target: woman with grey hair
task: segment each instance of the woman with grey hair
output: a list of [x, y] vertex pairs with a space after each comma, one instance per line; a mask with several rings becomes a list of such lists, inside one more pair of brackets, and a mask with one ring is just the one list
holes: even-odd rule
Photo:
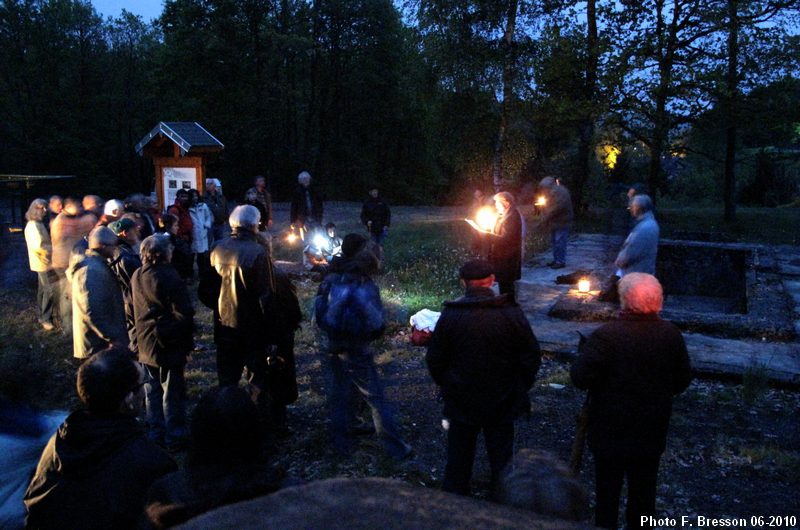
[[498, 213], [497, 221], [489, 236], [489, 246], [488, 261], [492, 264], [501, 294], [506, 294], [513, 302], [515, 298], [514, 285], [515, 281], [521, 278], [522, 248], [523, 227], [522, 222], [523, 218], [516, 206], [514, 196], [508, 192], [499, 192], [494, 197], [495, 207]]
[[186, 393], [184, 371], [188, 356], [194, 346], [193, 335], [193, 319], [194, 311], [187, 287], [171, 263], [172, 245], [168, 237], [162, 234], [147, 237], [141, 244], [142, 267], [136, 270], [131, 280], [138, 351], [138, 359], [146, 368], [150, 376], [145, 385], [146, 415], [150, 439], [164, 445], [171, 450], [179, 450], [186, 446], [187, 435], [185, 416], [185, 397]]
[[576, 387], [588, 390], [589, 416], [588, 432], [589, 446], [595, 456], [596, 488], [595, 525], [605, 528], [617, 528], [618, 508], [623, 481], [627, 480], [628, 488], [626, 515], [627, 528], [642, 528], [641, 517], [655, 514], [656, 481], [661, 455], [665, 449], [673, 396], [683, 392], [691, 382], [691, 369], [685, 343], [680, 331], [675, 325], [659, 318], [663, 297], [662, 287], [653, 275], [642, 273], [625, 274], [619, 283], [622, 311], [619, 318], [600, 327], [579, 347], [579, 356], [571, 367], [570, 375]]
[[[37, 303], [39, 311], [38, 319], [43, 328], [47, 331], [53, 330], [52, 315], [53, 306], [56, 301], [58, 292], [56, 288], [58, 278], [52, 268], [52, 245], [48, 228], [45, 224], [48, 211], [48, 203], [43, 199], [37, 198], [31, 203], [25, 216], [27, 222], [24, 232], [28, 253], [30, 270], [37, 273], [38, 280]], [[69, 322], [63, 325], [72, 325]]]

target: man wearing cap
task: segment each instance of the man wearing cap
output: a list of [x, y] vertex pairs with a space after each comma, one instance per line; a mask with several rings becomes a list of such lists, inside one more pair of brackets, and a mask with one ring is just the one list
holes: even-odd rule
[[128, 342], [122, 293], [115, 276], [108, 265], [107, 260], [113, 258], [118, 237], [107, 227], [96, 227], [90, 233], [88, 239], [88, 249], [84, 255], [73, 260], [67, 274], [72, 286], [72, 312], [74, 357], [84, 359], [110, 346], [127, 347]]
[[528, 394], [541, 362], [539, 344], [522, 310], [505, 294], [495, 295], [491, 288], [495, 278], [491, 264], [483, 260], [473, 260], [464, 264], [459, 272], [465, 295], [453, 301], [446, 302], [429, 344], [426, 359], [430, 374], [442, 391], [444, 399], [444, 416], [449, 421], [447, 459], [442, 489], [468, 496], [478, 433], [483, 432], [492, 475], [492, 486], [496, 486], [500, 472], [513, 455], [514, 419], [529, 412], [530, 404]]
[[140, 258], [135, 249], [138, 249], [140, 243], [139, 236], [139, 225], [132, 219], [128, 217], [123, 218], [108, 225], [109, 229], [118, 237], [118, 243], [114, 250], [114, 256], [109, 260], [109, 265], [117, 280], [122, 292], [125, 310], [126, 327], [129, 338], [129, 348], [134, 354], [138, 352], [135, 329], [133, 298], [131, 287], [131, 280], [135, 271], [141, 267], [142, 263]]

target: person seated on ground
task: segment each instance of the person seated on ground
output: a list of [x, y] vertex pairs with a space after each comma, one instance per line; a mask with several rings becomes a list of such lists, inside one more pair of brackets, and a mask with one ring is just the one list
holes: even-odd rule
[[662, 287], [656, 278], [649, 274], [635, 272], [625, 275], [619, 283], [619, 292], [623, 311], [619, 319], [600, 326], [579, 347], [579, 355], [571, 367], [570, 375], [575, 387], [589, 391], [588, 410], [588, 442], [595, 459], [596, 485], [595, 525], [605, 528], [617, 528], [618, 510], [623, 481], [627, 479], [626, 529], [642, 528], [641, 517], [655, 514], [657, 476], [661, 455], [665, 451], [667, 433], [672, 409], [672, 397], [686, 390], [691, 380], [691, 367], [685, 343], [680, 331], [675, 325], [659, 318], [663, 300]]
[[311, 237], [307, 237], [307, 244], [304, 248], [303, 253], [303, 263], [306, 270], [313, 272], [318, 272], [324, 275], [328, 270], [329, 265], [333, 258], [341, 255], [342, 238], [336, 236], [336, 227], [334, 223], [328, 223], [325, 227], [325, 232], [319, 231], [315, 231]]
[[209, 390], [199, 401], [192, 415], [190, 426], [190, 447], [185, 469], [170, 474], [156, 481], [149, 490], [146, 503], [146, 523], [141, 527], [162, 529], [175, 525], [220, 506], [250, 499], [271, 493], [279, 489], [283, 475], [268, 464], [263, 451], [264, 433], [257, 408], [244, 389], [229, 386]]
[[27, 529], [126, 529], [135, 527], [142, 514], [147, 490], [156, 479], [176, 470], [175, 462], [159, 447], [147, 439], [137, 419], [143, 399], [144, 370], [127, 349], [109, 349], [94, 355], [80, 366], [77, 376], [77, 393], [84, 407], [69, 415], [45, 447], [24, 498], [27, 511]]
[[483, 260], [470, 260], [459, 269], [459, 276], [466, 293], [455, 301], [446, 301], [428, 346], [426, 361], [431, 376], [444, 395], [444, 416], [449, 420], [447, 458], [442, 490], [468, 496], [478, 434], [483, 432], [492, 475], [492, 486], [496, 487], [500, 473], [512, 456], [515, 419], [530, 412], [529, 392], [541, 363], [539, 344], [521, 308], [505, 294], [495, 295], [491, 288], [495, 279], [492, 264]]
[[617, 301], [618, 297], [616, 289], [616, 285], [619, 279], [632, 272], [638, 272], [655, 275], [660, 228], [653, 214], [653, 204], [651, 198], [647, 195], [634, 195], [630, 202], [629, 210], [635, 224], [625, 241], [615, 260], [616, 272], [610, 279], [608, 284], [599, 296], [601, 301]]
[[566, 466], [549, 453], [528, 448], [523, 448], [516, 453], [504, 469], [500, 478], [496, 497], [498, 502], [544, 515], [575, 521], [581, 521], [588, 518], [588, 502], [586, 493], [581, 483], [570, 474]]

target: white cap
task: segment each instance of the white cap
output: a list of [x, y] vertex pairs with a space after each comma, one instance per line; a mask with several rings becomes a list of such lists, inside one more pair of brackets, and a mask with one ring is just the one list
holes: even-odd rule
[[124, 209], [124, 205], [122, 201], [114, 199], [105, 202], [103, 214], [111, 216], [117, 216], [121, 215]]

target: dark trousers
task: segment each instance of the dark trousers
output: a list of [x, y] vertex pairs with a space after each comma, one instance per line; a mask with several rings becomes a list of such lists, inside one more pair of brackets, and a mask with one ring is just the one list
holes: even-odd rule
[[640, 457], [607, 457], [595, 455], [596, 483], [596, 496], [595, 523], [597, 527], [616, 529], [620, 497], [623, 480], [627, 480], [628, 489], [625, 516], [627, 529], [645, 528], [640, 523], [640, 516], [655, 515], [656, 484], [660, 455]]
[[51, 270], [46, 272], [37, 272], [38, 282], [37, 300], [39, 311], [39, 322], [43, 324], [46, 323], [52, 323], [52, 316], [53, 308], [58, 297], [57, 283], [58, 279], [57, 275]]
[[394, 418], [394, 412], [389, 402], [385, 399], [383, 385], [373, 361], [372, 357], [366, 349], [366, 345], [355, 345], [344, 349], [339, 346], [335, 346], [330, 356], [332, 379], [329, 403], [332, 436], [335, 448], [340, 453], [348, 453], [352, 445], [347, 431], [354, 421], [355, 412], [352, 408], [352, 390], [354, 385], [371, 410], [376, 432], [387, 454], [398, 459], [405, 458], [412, 449], [402, 438]]
[[[247, 369], [248, 390], [252, 399], [256, 404], [266, 425], [273, 427], [277, 424], [285, 423], [286, 414], [285, 409], [285, 403], [277, 403], [275, 399], [270, 399], [268, 380], [268, 366], [267, 362], [268, 346], [254, 343], [246, 338], [236, 337], [217, 339], [217, 372], [220, 386], [238, 386], [244, 368]], [[230, 334], [235, 335], [236, 330], [229, 330]]]
[[570, 232], [570, 228], [561, 228], [551, 231], [551, 244], [554, 262], [560, 264], [566, 264], [566, 250]]
[[501, 471], [512, 457], [513, 449], [514, 426], [512, 422], [502, 423], [494, 425], [478, 426], [451, 420], [448, 432], [447, 462], [442, 490], [468, 496], [470, 492], [470, 482], [478, 435], [482, 430], [490, 465], [493, 491], [496, 485]]
[[58, 299], [59, 317], [61, 321], [62, 330], [65, 336], [71, 337], [73, 332], [72, 309], [71, 282], [66, 278], [66, 269], [54, 269], [58, 277]]
[[149, 436], [152, 440], [165, 443], [168, 447], [183, 443], [187, 436], [185, 404], [186, 404], [186, 388], [183, 365], [169, 368], [144, 365], [150, 376], [145, 383], [145, 393], [146, 417], [149, 429]]

